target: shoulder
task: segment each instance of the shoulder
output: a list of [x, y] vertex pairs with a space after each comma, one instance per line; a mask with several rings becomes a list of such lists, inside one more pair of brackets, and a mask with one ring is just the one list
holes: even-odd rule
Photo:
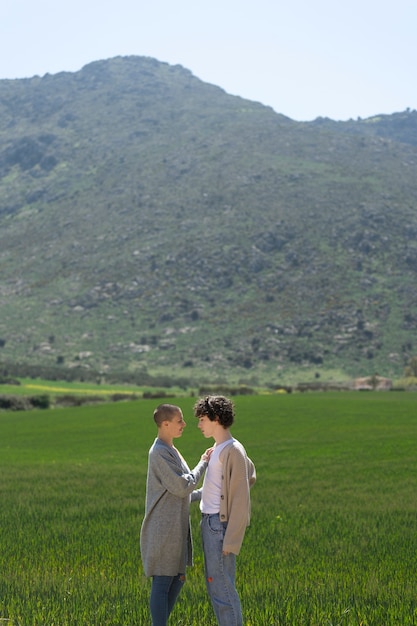
[[224, 462], [229, 459], [245, 458], [247, 457], [245, 448], [238, 440], [234, 439], [221, 451], [220, 455], [223, 463]]
[[232, 454], [238, 455], [242, 455], [246, 456], [246, 451], [242, 443], [235, 439], [233, 439], [231, 446], [231, 450]]
[[245, 472], [249, 479], [251, 485], [256, 481], [256, 469], [253, 461], [249, 458], [243, 445], [238, 440], [233, 440], [231, 444], [227, 446], [221, 452], [225, 454], [221, 460], [232, 472], [235, 468], [239, 472]]
[[178, 455], [176, 453], [173, 448], [172, 448], [167, 444], [161, 440], [157, 438], [154, 442], [149, 451], [149, 455], [151, 460], [166, 459], [174, 458], [176, 459]]

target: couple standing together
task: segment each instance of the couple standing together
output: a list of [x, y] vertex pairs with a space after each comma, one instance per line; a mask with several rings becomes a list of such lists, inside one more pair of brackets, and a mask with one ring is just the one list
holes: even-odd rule
[[[154, 410], [154, 419], [158, 428], [158, 435], [149, 452], [145, 515], [141, 530], [141, 553], [146, 576], [152, 577], [150, 605], [153, 626], [165, 626], [184, 583], [186, 566], [192, 564], [192, 543], [189, 512], [190, 501], [199, 501], [202, 514], [201, 527], [205, 564], [206, 586], [219, 626], [243, 626], [240, 599], [235, 586], [236, 556], [239, 552], [250, 517], [250, 488], [256, 480], [255, 466], [248, 457], [242, 444], [232, 437], [230, 430], [234, 420], [234, 407], [232, 402], [223, 396], [209, 396], [195, 403], [194, 413], [198, 420], [198, 426], [205, 438], [215, 438], [214, 446], [205, 451], [196, 467], [192, 471], [173, 443], [174, 439], [180, 437], [186, 424], [180, 407], [164, 403]], [[202, 489], [195, 489], [206, 469]]]

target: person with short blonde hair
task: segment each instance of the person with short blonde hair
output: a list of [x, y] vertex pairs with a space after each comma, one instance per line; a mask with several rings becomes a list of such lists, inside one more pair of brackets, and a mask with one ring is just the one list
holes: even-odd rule
[[153, 626], [165, 626], [185, 581], [186, 566], [192, 565], [192, 540], [189, 513], [190, 501], [200, 499], [201, 493], [196, 488], [207, 467], [211, 450], [206, 450], [195, 468], [190, 470], [184, 458], [173, 444], [173, 440], [181, 436], [186, 425], [181, 408], [170, 404], [161, 404], [154, 410], [154, 420], [158, 428], [158, 435], [149, 451], [145, 513], [141, 529], [140, 544], [145, 575], [152, 578], [150, 605]]

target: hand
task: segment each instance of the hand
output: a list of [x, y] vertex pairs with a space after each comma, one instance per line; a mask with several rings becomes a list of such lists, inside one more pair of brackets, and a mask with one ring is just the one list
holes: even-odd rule
[[226, 551], [222, 551], [222, 554], [225, 556], [227, 556], [231, 553], [227, 551]]
[[211, 455], [214, 449], [214, 447], [211, 447], [204, 452], [201, 458], [201, 460], [208, 462], [209, 462]]

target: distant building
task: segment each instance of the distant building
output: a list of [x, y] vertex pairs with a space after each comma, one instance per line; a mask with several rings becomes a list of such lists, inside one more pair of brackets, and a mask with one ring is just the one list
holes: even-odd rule
[[373, 375], [374, 376], [363, 377], [354, 379], [353, 384], [353, 389], [361, 391], [370, 391], [374, 390], [379, 391], [386, 391], [392, 389], [392, 380], [381, 376]]

